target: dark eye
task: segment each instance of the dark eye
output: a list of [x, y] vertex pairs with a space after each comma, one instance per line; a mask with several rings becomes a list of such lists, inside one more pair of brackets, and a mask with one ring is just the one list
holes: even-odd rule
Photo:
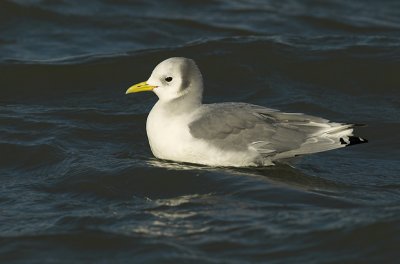
[[171, 82], [173, 78], [171, 77], [167, 77], [166, 76], [165, 81], [170, 82]]

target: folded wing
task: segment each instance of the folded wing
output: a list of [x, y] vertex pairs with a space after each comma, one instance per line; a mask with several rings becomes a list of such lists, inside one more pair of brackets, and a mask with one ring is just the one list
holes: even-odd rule
[[284, 113], [276, 110], [254, 105], [239, 103], [224, 103], [218, 104], [204, 105], [200, 110], [198, 117], [189, 126], [192, 136], [196, 138], [205, 140], [214, 146], [220, 149], [230, 151], [241, 151], [249, 149], [253, 149], [262, 155], [275, 159], [292, 157], [298, 155], [319, 152], [342, 147], [355, 143], [357, 138], [360, 144], [366, 140], [352, 136], [353, 128], [354, 125], [350, 124], [335, 123], [325, 119], [308, 115], [296, 113]]

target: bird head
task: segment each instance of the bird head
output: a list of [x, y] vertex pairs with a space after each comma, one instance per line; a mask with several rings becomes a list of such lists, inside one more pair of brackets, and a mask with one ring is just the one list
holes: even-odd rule
[[126, 94], [147, 91], [153, 91], [158, 96], [160, 101], [169, 102], [184, 97], [199, 100], [201, 101], [203, 86], [202, 76], [196, 64], [193, 60], [181, 57], [174, 57], [163, 61], [156, 66], [148, 80], [131, 86], [126, 92]]

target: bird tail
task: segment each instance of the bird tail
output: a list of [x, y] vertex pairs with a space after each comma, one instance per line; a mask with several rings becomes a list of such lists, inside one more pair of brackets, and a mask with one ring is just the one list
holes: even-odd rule
[[324, 129], [319, 132], [314, 134], [310, 137], [297, 149], [292, 150], [276, 154], [273, 158], [273, 160], [292, 157], [305, 154], [309, 154], [326, 151], [358, 144], [367, 143], [368, 141], [367, 139], [353, 135], [353, 128], [360, 125], [349, 124], [331, 123], [331, 127]]

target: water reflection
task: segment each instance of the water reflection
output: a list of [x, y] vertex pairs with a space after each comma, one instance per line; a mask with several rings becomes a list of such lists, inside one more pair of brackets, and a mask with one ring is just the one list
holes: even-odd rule
[[214, 172], [238, 175], [262, 177], [263, 178], [274, 184], [283, 184], [289, 187], [312, 190], [319, 189], [337, 190], [349, 187], [345, 184], [340, 182], [309, 174], [309, 173], [295, 167], [290, 163], [279, 163], [274, 166], [262, 167], [250, 167], [246, 168], [224, 167], [212, 167], [201, 165], [185, 163], [181, 163], [155, 159], [152, 159], [147, 162], [150, 166], [165, 168], [171, 170], [193, 170]]
[[207, 203], [207, 200], [212, 199], [212, 194], [194, 194], [192, 195], [186, 195], [165, 199], [156, 199], [152, 200], [147, 197], [147, 202], [153, 205], [149, 208], [147, 208], [143, 211], [147, 214], [149, 220], [138, 223], [132, 222], [124, 227], [125, 232], [139, 234], [148, 237], [175, 237], [184, 236], [203, 233], [209, 231], [210, 227], [206, 223], [196, 209], [197, 207]]

